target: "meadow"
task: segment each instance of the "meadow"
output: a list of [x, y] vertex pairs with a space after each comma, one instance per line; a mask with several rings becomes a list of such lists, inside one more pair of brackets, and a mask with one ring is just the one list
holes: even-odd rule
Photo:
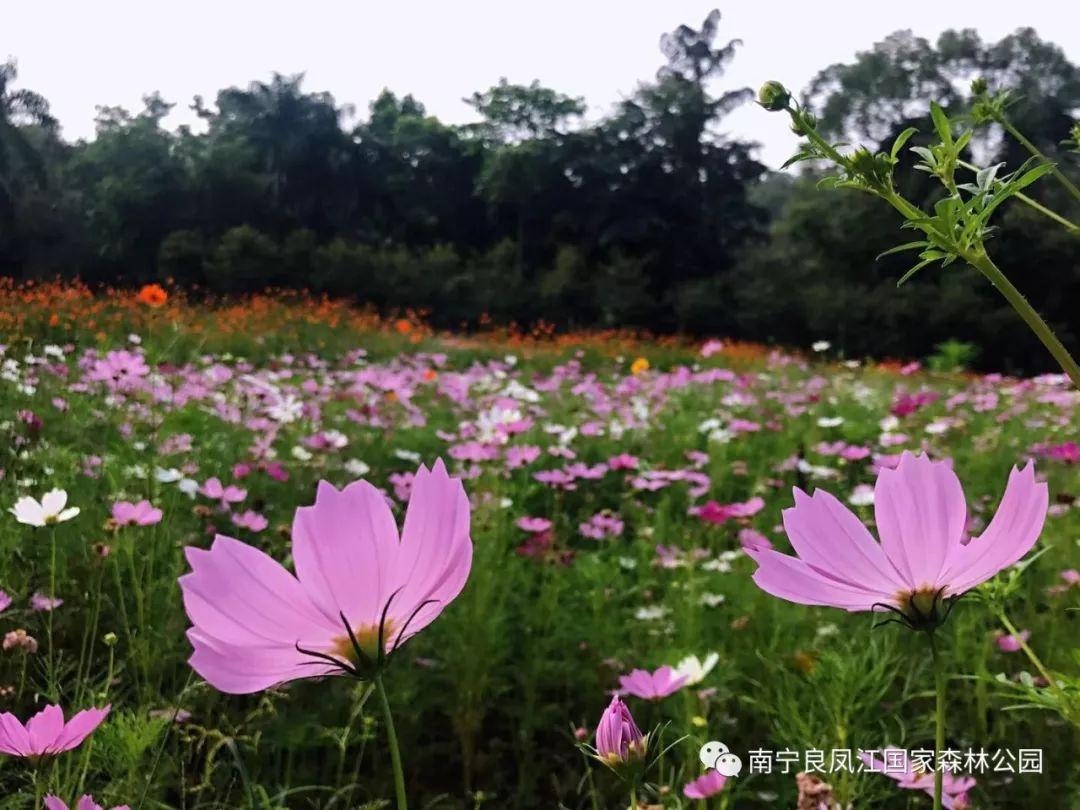
[[[236, 538], [291, 568], [294, 510], [314, 503], [319, 480], [341, 487], [361, 478], [383, 491], [400, 525], [419, 467], [441, 460], [462, 480], [471, 508], [472, 563], [466, 583], [436, 619], [393, 653], [381, 677], [393, 714], [409, 805], [415, 808], [626, 808], [629, 783], [640, 806], [674, 808], [930, 808], [925, 780], [868, 772], [856, 753], [935, 747], [935, 681], [927, 635], [881, 619], [890, 615], [793, 604], [758, 588], [749, 549], [790, 550], [781, 512], [794, 505], [793, 487], [827, 490], [875, 532], [874, 480], [909, 451], [952, 461], [968, 505], [966, 532], [976, 537], [990, 522], [1013, 467], [1034, 459], [1036, 476], [1050, 485], [1049, 516], [1031, 555], [957, 601], [934, 635], [945, 685], [945, 741], [959, 755], [946, 783], [946, 807], [1080, 807], [1077, 676], [1080, 671], [1077, 394], [1062, 374], [1023, 379], [838, 357], [823, 345], [787, 351], [720, 340], [693, 343], [618, 332], [575, 334], [494, 329], [458, 335], [431, 330], [420, 312], [384, 319], [342, 303], [287, 293], [195, 302], [172, 290], [92, 292], [75, 284], [15, 285], [0, 286], [0, 604], [0, 729], [0, 807], [40, 807], [48, 794], [73, 807], [84, 793], [106, 808], [370, 808], [394, 806], [386, 724], [370, 682], [347, 677], [309, 678], [239, 696], [214, 689], [188, 665], [190, 619], [177, 580], [192, 570], [184, 548], [208, 549], [217, 533]], [[71, 751], [10, 751], [18, 722], [54, 703], [70, 714], [109, 705], [108, 715]], [[652, 734], [641, 780], [592, 756], [598, 723], [619, 687], [638, 728]], [[740, 775], [704, 784], [699, 748], [719, 740], [743, 760]], [[44, 526], [33, 526], [15, 505], [55, 490], [67, 493]], [[1040, 753], [1038, 770], [1020, 767], [1019, 750]], [[850, 767], [836, 767], [834, 752], [855, 751]], [[28, 739], [59, 733], [41, 721]]]

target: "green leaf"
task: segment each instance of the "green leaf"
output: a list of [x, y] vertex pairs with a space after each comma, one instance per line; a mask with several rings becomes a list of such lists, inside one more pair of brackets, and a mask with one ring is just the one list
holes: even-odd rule
[[780, 170], [784, 170], [790, 166], [802, 161], [809, 160], [815, 158], [816, 154], [810, 151], [802, 151], [792, 156], [781, 165]]
[[924, 267], [937, 261], [937, 258], [931, 258], [920, 262], [910, 269], [898, 280], [897, 285], [898, 288], [904, 284], [920, 270]]
[[930, 243], [924, 240], [905, 243], [887, 250], [875, 257], [875, 262], [886, 256], [895, 254], [915, 249], [928, 247]]
[[900, 135], [895, 140], [891, 150], [890, 156], [895, 159], [903, 147], [911, 137], [917, 133], [918, 129], [914, 127], [910, 127], [901, 132]]
[[931, 100], [930, 105], [931, 116], [936, 130], [941, 140], [947, 144], [952, 145], [953, 141], [950, 123], [946, 114], [939, 104]]

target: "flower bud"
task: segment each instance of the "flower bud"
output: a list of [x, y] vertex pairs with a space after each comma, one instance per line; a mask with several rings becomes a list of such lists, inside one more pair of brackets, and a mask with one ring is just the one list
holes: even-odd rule
[[789, 91], [780, 83], [776, 81], [767, 81], [760, 89], [758, 93], [758, 103], [767, 110], [772, 111], [782, 111], [788, 108], [791, 98]]
[[982, 96], [988, 91], [988, 84], [985, 78], [979, 77], [971, 81], [971, 93], [976, 96]]
[[611, 767], [642, 759], [647, 751], [647, 738], [637, 726], [628, 708], [619, 697], [615, 696], [601, 717], [596, 730], [596, 747], [598, 758]]
[[107, 647], [111, 647], [115, 646], [118, 640], [117, 635], [113, 632], [107, 632], [103, 638], [103, 642]]

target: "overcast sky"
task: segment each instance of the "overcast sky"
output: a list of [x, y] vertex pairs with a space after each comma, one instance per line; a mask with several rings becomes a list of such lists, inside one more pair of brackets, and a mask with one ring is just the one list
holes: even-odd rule
[[[1080, 62], [1080, 4], [1072, 0], [980, 0], [975, 4], [938, 0], [832, 0], [816, 3], [807, 0], [718, 2], [714, 0], [424, 0], [304, 0], [186, 0], [166, 4], [160, 0], [4, 0], [0, 26], [0, 58], [11, 55], [19, 61], [19, 85], [45, 94], [68, 139], [92, 136], [95, 105], [120, 105], [139, 110], [143, 94], [156, 90], [178, 105], [168, 120], [171, 125], [193, 120], [187, 106], [195, 93], [211, 101], [218, 89], [268, 77], [271, 72], [306, 72], [306, 89], [331, 91], [340, 103], [354, 103], [362, 112], [383, 87], [416, 95], [435, 116], [452, 123], [472, 120], [462, 97], [496, 83], [501, 75], [521, 84], [535, 79], [562, 92], [586, 98], [592, 117], [599, 117], [643, 80], [651, 79], [662, 62], [657, 38], [683, 22], [696, 27], [714, 5], [723, 12], [719, 38], [741, 38], [744, 44], [725, 79], [725, 85], [755, 87], [771, 77], [799, 89], [823, 66], [849, 59], [896, 29], [907, 28], [932, 39], [944, 28], [975, 27], [985, 39], [996, 39], [1025, 24], [1062, 46], [1074, 62]], [[774, 166], [786, 158], [795, 142], [782, 119], [749, 105], [724, 121], [727, 132], [762, 143], [761, 158]]]

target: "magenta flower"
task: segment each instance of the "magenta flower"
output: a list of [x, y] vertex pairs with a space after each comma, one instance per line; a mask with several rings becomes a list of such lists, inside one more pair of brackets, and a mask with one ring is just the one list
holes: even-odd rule
[[162, 510], [154, 507], [148, 500], [143, 500], [137, 503], [122, 501], [115, 503], [112, 508], [112, 518], [121, 526], [135, 525], [140, 526], [148, 526], [161, 522], [163, 515]]
[[784, 527], [797, 556], [789, 556], [770, 549], [746, 547], [744, 551], [760, 565], [753, 577], [757, 585], [770, 594], [800, 604], [833, 606], [852, 611], [891, 610], [910, 626], [929, 627], [941, 619], [938, 610], [944, 600], [965, 593], [1018, 561], [1032, 548], [1042, 529], [1048, 507], [1048, 487], [1035, 481], [1033, 464], [1012, 471], [998, 511], [984, 532], [976, 538], [966, 538], [967, 508], [961, 485], [948, 460], [937, 462], [905, 452], [894, 470], [881, 469], [875, 486], [874, 509], [881, 542], [877, 543], [857, 517], [830, 494], [819, 489], [811, 497], [795, 488], [795, 506], [783, 512]]
[[[83, 795], [77, 802], [72, 810], [104, 810], [103, 806], [96, 803], [91, 795]], [[69, 810], [69, 806], [60, 799], [52, 795], [47, 795], [44, 799], [44, 804], [45, 810]], [[114, 806], [111, 810], [130, 810], [129, 805], [124, 805]]]
[[234, 514], [231, 519], [234, 525], [240, 528], [245, 528], [256, 533], [260, 532], [267, 528], [268, 524], [268, 519], [261, 514], [252, 510], [247, 510], [240, 514]]
[[[914, 770], [903, 749], [885, 749], [884, 753], [888, 766], [869, 752], [860, 752], [859, 757], [870, 772], [882, 773], [897, 781], [899, 787], [907, 789], [920, 790], [933, 797], [935, 789], [935, 777], [933, 772], [918, 772]], [[946, 770], [943, 775], [942, 806], [948, 810], [965, 810], [970, 807], [968, 792], [976, 784], [976, 780], [969, 776], [958, 776]], [[906, 767], [902, 770], [893, 764], [898, 761], [906, 762]]]
[[709, 770], [708, 772], [685, 785], [683, 789], [684, 795], [688, 798], [696, 800], [703, 800], [719, 793], [725, 785], [727, 778], [716, 770]]
[[295, 679], [345, 673], [364, 678], [375, 675], [389, 653], [433, 621], [462, 590], [471, 568], [472, 544], [469, 534], [469, 502], [460, 480], [449, 476], [441, 460], [429, 471], [422, 465], [416, 474], [400, 537], [391, 511], [383, 495], [367, 481], [357, 481], [340, 490], [320, 481], [314, 505], [297, 509], [291, 537], [295, 576], [261, 550], [219, 534], [209, 550], [187, 547], [186, 554], [193, 571], [180, 578], [185, 607], [193, 626], [187, 634], [195, 650], [188, 662], [207, 682], [225, 693], [250, 693]]
[[65, 724], [62, 709], [56, 705], [50, 705], [30, 718], [25, 725], [9, 712], [0, 713], [0, 752], [14, 756], [32, 758], [50, 756], [74, 749], [100, 725], [108, 714], [111, 706], [99, 709], [95, 708], [79, 711]]
[[632, 758], [638, 759], [644, 756], [647, 750], [648, 738], [639, 730], [626, 704], [616, 695], [603, 714], [598, 724], [595, 735], [597, 757], [606, 764], [613, 766], [625, 763]]
[[7, 609], [12, 603], [13, 599], [6, 591], [0, 590], [0, 613]]
[[247, 495], [247, 491], [234, 485], [224, 486], [218, 477], [210, 477], [199, 490], [200, 493], [209, 498], [221, 501], [223, 506], [232, 503], [238, 503], [244, 500]]
[[669, 665], [664, 665], [652, 673], [642, 669], [635, 669], [628, 675], [620, 676], [620, 694], [629, 694], [646, 700], [655, 701], [661, 700], [679, 690], [687, 681], [687, 675], [681, 675]]
[[64, 601], [62, 598], [49, 597], [38, 591], [33, 594], [30, 598], [30, 603], [32, 610], [42, 612], [49, 612], [62, 605]]
[[536, 517], [526, 516], [516, 520], [516, 526], [522, 530], [531, 533], [535, 533], [546, 532], [551, 528], [552, 524], [550, 520], [542, 517]]
[[1030, 631], [1025, 629], [1014, 635], [1013, 634], [1001, 635], [996, 638], [995, 642], [1000, 651], [1008, 653], [1014, 653], [1022, 650], [1022, 645], [1027, 643], [1031, 635]]

